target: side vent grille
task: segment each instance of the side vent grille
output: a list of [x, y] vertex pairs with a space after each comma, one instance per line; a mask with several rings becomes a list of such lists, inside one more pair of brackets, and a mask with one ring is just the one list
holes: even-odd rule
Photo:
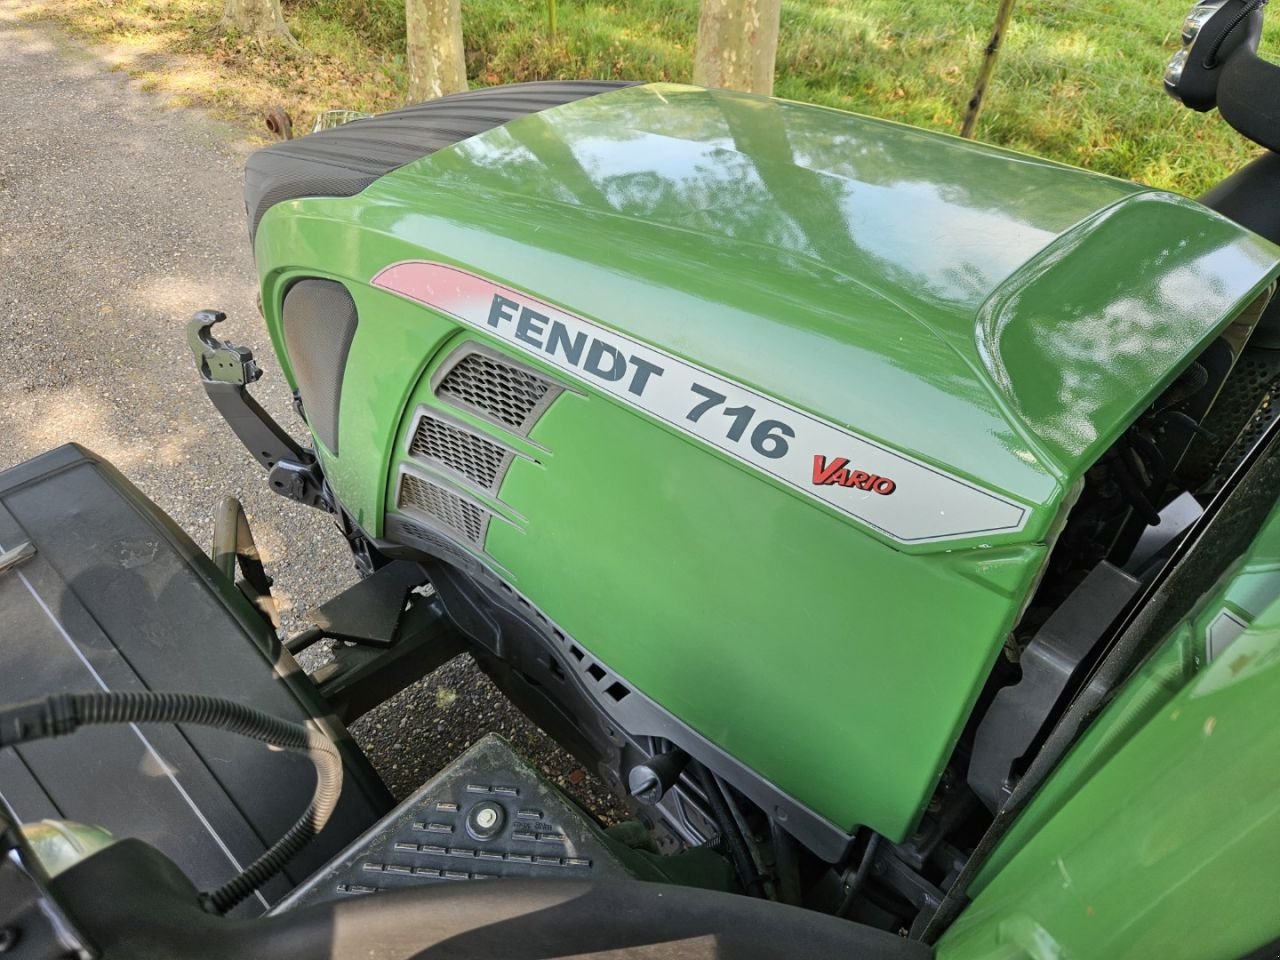
[[411, 521], [401, 519], [398, 520], [401, 533], [425, 543], [434, 543], [436, 539], [429, 530]]
[[561, 388], [533, 372], [493, 355], [472, 350], [451, 366], [435, 388], [439, 397], [521, 434], [526, 433], [536, 419], [559, 393]]
[[512, 453], [480, 436], [452, 425], [424, 412], [419, 416], [410, 445], [410, 454], [417, 458], [438, 464], [454, 472], [484, 490], [495, 493], [513, 457]]
[[412, 510], [452, 532], [477, 548], [481, 549], [490, 513], [481, 507], [436, 484], [405, 472], [401, 477], [398, 505], [401, 509]]

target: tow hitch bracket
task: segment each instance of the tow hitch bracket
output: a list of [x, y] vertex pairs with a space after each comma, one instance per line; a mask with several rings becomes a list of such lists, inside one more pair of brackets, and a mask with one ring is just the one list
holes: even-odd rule
[[188, 325], [189, 343], [195, 355], [203, 381], [245, 386], [256, 381], [263, 375], [250, 348], [236, 345], [217, 339], [212, 333], [212, 325], [225, 321], [226, 315], [222, 311], [203, 310], [196, 313]]
[[332, 512], [314, 453], [298, 444], [249, 394], [247, 387], [263, 375], [250, 348], [219, 340], [212, 332], [213, 325], [225, 321], [226, 315], [220, 311], [203, 310], [196, 313], [187, 326], [188, 338], [205, 392], [236, 435], [253, 456], [269, 473], [269, 484], [274, 491], [290, 499]]

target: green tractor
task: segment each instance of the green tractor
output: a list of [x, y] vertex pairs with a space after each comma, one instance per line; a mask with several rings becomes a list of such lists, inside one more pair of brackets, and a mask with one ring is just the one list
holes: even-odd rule
[[[1257, 58], [1261, 2], [1214, 0], [1195, 7], [1164, 83], [1189, 108], [1212, 109], [1268, 152], [1197, 201], [966, 141], [818, 107], [674, 84], [551, 82], [487, 88], [356, 121], [252, 154], [245, 197], [267, 328], [309, 436], [300, 443], [252, 400], [253, 351], [218, 338], [221, 313], [198, 313], [188, 331], [206, 392], [280, 494], [333, 515], [362, 579], [309, 615], [314, 628], [284, 636], [244, 512], [227, 500], [208, 557], [107, 464], [80, 447], [63, 447], [0, 475], [1, 698], [0, 838], [0, 952], [26, 958], [738, 958], [1266, 958], [1280, 951], [1280, 445], [1274, 393], [1280, 378], [1280, 119], [1280, 69]], [[345, 726], [463, 651], [523, 710], [627, 802], [633, 819], [604, 827], [497, 737], [484, 738], [397, 806]], [[334, 641], [332, 661], [307, 676], [294, 656], [323, 638]]]

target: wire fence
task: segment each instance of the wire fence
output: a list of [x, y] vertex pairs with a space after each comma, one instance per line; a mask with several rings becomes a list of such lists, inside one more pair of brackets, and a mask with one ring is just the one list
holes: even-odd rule
[[[1177, 105], [1164, 92], [1162, 78], [1168, 59], [1181, 47], [1181, 26], [1193, 0], [1106, 0], [1085, 4], [1061, 0], [1011, 0], [968, 0], [942, 4], [911, 0], [840, 0], [840, 12], [830, 18], [831, 29], [843, 30], [840, 42], [846, 50], [828, 88], [841, 90], [832, 105], [954, 133], [961, 131], [1002, 6], [1010, 13], [973, 133], [977, 139], [1194, 195], [1258, 152], [1214, 115], [1200, 115]], [[779, 93], [789, 96], [785, 70], [813, 73], [813, 63], [796, 54], [807, 38], [786, 35], [787, 25], [832, 0], [784, 0]], [[1280, 47], [1280, 16], [1264, 33], [1263, 53]]]

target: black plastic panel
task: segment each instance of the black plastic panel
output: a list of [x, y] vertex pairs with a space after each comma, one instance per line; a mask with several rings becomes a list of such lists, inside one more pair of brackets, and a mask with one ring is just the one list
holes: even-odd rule
[[283, 300], [283, 331], [290, 364], [300, 393], [308, 423], [318, 438], [333, 455], [339, 454], [338, 429], [342, 383], [348, 355], [358, 322], [356, 306], [349, 292], [341, 283], [319, 279], [304, 279], [293, 284]]
[[[325, 713], [312, 685], [247, 602], [185, 534], [105, 462], [70, 444], [0, 474], [0, 548], [28, 541], [36, 547], [35, 557], [0, 575], [0, 702], [20, 701], [61, 691], [128, 690], [180, 691], [230, 697], [286, 719], [302, 721]], [[253, 741], [211, 729], [152, 725], [88, 728], [70, 737], [0, 751], [0, 792], [24, 822], [52, 816], [101, 825], [117, 836], [143, 838], [175, 860], [200, 887], [209, 888], [229, 880], [289, 828], [309, 801], [315, 776], [306, 757], [272, 751]], [[383, 814], [393, 801], [344, 729], [326, 721], [346, 760], [343, 797], [329, 827], [258, 898], [249, 899], [237, 912], [261, 912]]]

